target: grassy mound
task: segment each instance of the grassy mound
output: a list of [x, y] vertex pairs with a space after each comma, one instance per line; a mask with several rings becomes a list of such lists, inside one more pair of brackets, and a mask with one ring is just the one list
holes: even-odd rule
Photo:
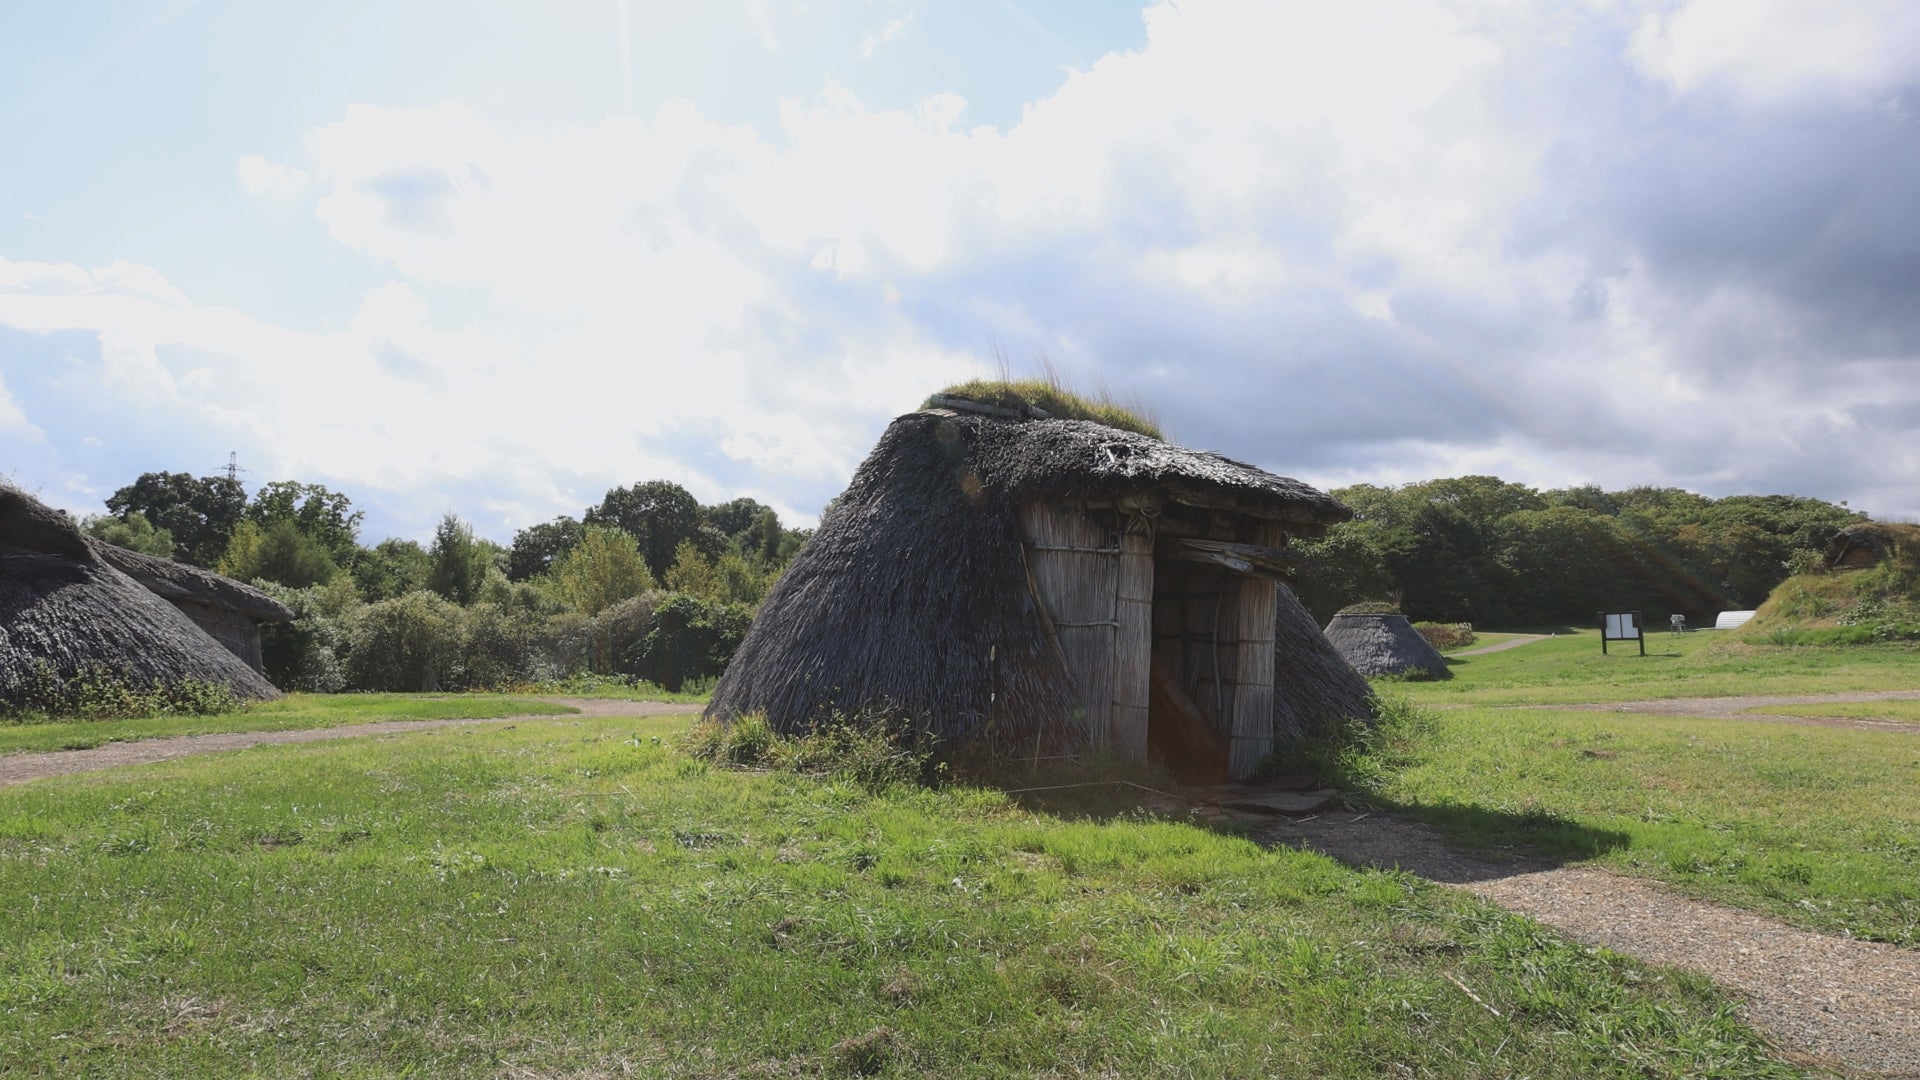
[[[1156, 438], [1165, 438], [1162, 429], [1141, 407], [1116, 401], [1104, 392], [1084, 394], [1068, 389], [1053, 379], [975, 379], [949, 386], [935, 396], [959, 398], [998, 408], [1024, 411], [1023, 406], [1030, 406], [1043, 410], [1053, 418], [1086, 420]], [[922, 407], [934, 407], [934, 401], [930, 398]]]
[[1878, 528], [1889, 539], [1888, 548], [1876, 566], [1854, 569], [1821, 569], [1793, 576], [1776, 588], [1741, 633], [1747, 637], [1778, 644], [1864, 644], [1883, 641], [1920, 640], [1920, 525], [1883, 525]]

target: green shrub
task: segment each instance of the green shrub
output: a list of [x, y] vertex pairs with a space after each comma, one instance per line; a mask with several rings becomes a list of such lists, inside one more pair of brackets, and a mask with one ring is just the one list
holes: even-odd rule
[[348, 669], [350, 686], [359, 690], [402, 691], [436, 691], [442, 689], [442, 680], [453, 672], [462, 652], [462, 609], [432, 592], [420, 590], [365, 607], [353, 622]]
[[207, 715], [233, 711], [242, 704], [229, 687], [194, 679], [182, 679], [156, 684], [144, 684], [127, 669], [98, 662], [84, 663], [63, 679], [51, 663], [41, 661], [16, 674], [0, 690], [0, 718], [13, 722], [32, 720], [114, 720], [166, 716]]
[[672, 595], [654, 610], [649, 630], [631, 650], [619, 671], [646, 679], [677, 693], [689, 681], [718, 676], [737, 650], [752, 622], [752, 612], [743, 606], [715, 603], [684, 595]]
[[1373, 699], [1375, 718], [1345, 718], [1327, 736], [1280, 749], [1261, 762], [1255, 775], [1265, 777], [1298, 772], [1317, 773], [1350, 790], [1367, 791], [1375, 789], [1390, 776], [1418, 762], [1437, 727], [1437, 716], [1405, 696], [1376, 694]]
[[929, 781], [943, 771], [933, 765], [930, 737], [903, 718], [879, 712], [847, 716], [836, 715], [802, 736], [784, 736], [775, 731], [762, 714], [751, 714], [728, 721], [704, 719], [681, 737], [681, 747], [694, 757], [722, 764], [836, 776], [873, 791]]
[[1470, 623], [1452, 623], [1418, 622], [1411, 625], [1437, 649], [1443, 651], [1464, 648], [1473, 644], [1477, 638]]

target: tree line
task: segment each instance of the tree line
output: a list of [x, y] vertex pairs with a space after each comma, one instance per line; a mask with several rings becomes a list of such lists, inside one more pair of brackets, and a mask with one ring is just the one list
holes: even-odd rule
[[1721, 611], [1755, 608], [1787, 576], [1813, 567], [1837, 530], [1866, 518], [1841, 504], [1788, 495], [1741, 495], [1715, 499], [1679, 489], [1642, 486], [1614, 492], [1588, 486], [1543, 491], [1488, 476], [1467, 476], [1389, 487], [1359, 484], [1330, 492], [1355, 512], [1353, 520], [1332, 528], [1323, 538], [1295, 544], [1310, 559], [1297, 590], [1308, 609], [1324, 621], [1345, 605], [1373, 601], [1395, 602], [1410, 619], [1498, 626], [1589, 625], [1599, 610], [1640, 610], [1657, 625], [1680, 613], [1696, 623]]
[[263, 644], [269, 676], [284, 687], [302, 689], [460, 689], [548, 681], [587, 672], [648, 678], [672, 689], [716, 675], [744, 634], [753, 610], [810, 533], [785, 527], [774, 510], [747, 497], [707, 507], [674, 482], [655, 480], [610, 489], [596, 506], [518, 531], [509, 545], [487, 540], [452, 512], [441, 520], [429, 544], [394, 537], [363, 546], [359, 533], [364, 516], [347, 496], [317, 484], [275, 480], [251, 495], [232, 477], [149, 472], [106, 499], [108, 513], [86, 519], [82, 528], [109, 543], [207, 568], [258, 585], [297, 611], [293, 624], [266, 626]]

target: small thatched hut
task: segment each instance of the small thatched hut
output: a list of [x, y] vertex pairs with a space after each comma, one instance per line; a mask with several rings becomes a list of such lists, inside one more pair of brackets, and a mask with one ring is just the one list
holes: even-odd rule
[[208, 570], [147, 555], [89, 538], [92, 549], [102, 560], [174, 606], [208, 634], [256, 671], [262, 671], [261, 623], [291, 621], [295, 614], [290, 608], [257, 589]]
[[279, 693], [265, 678], [201, 629], [180, 610], [112, 565], [67, 517], [19, 491], [0, 484], [0, 702], [19, 705], [31, 681], [49, 673], [62, 682], [91, 667], [105, 666], [144, 688], [189, 679], [230, 687], [240, 698], [271, 699]]
[[1317, 535], [1350, 513], [1330, 497], [1305, 485], [1222, 457], [1088, 421], [983, 416], [952, 401], [894, 420], [821, 527], [783, 575], [716, 689], [708, 715], [726, 718], [761, 712], [778, 731], [803, 732], [829, 716], [882, 710], [905, 716], [947, 742], [1011, 756], [1042, 757], [1104, 749], [1131, 758], [1161, 757], [1191, 776], [1245, 777], [1281, 735], [1295, 735], [1341, 712], [1365, 712], [1365, 685], [1327, 649], [1304, 649], [1276, 657], [1276, 625], [1296, 644], [1304, 612], [1279, 583], [1297, 561], [1286, 549], [1288, 535]]
[[1404, 615], [1383, 613], [1342, 613], [1334, 616], [1325, 629], [1325, 635], [1342, 658], [1356, 671], [1367, 676], [1423, 674], [1430, 678], [1448, 678], [1451, 674], [1441, 653], [1415, 629]]

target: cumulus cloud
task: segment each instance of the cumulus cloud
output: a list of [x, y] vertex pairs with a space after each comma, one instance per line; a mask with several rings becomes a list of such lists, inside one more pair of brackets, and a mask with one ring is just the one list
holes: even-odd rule
[[[887, 418], [1002, 350], [1017, 363], [1034, 352], [1153, 402], [1175, 436], [1328, 485], [1486, 472], [1536, 483], [1677, 484], [1717, 493], [1790, 490], [1910, 515], [1920, 397], [1920, 209], [1920, 145], [1904, 107], [1917, 79], [1904, 7], [1853, 8], [1789, 64], [1755, 6], [1619, 7], [1363, 0], [1337, 5], [1186, 0], [1147, 9], [1145, 45], [1073, 73], [1009, 127], [967, 126], [965, 100], [943, 93], [903, 108], [872, 108], [838, 83], [782, 106], [777, 132], [719, 122], [688, 100], [567, 130], [503, 132], [458, 102], [415, 110], [361, 105], [309, 134], [299, 176], [331, 238], [392, 270], [341, 332], [295, 332], [191, 301], [151, 269], [0, 263], [0, 321], [26, 330], [95, 332], [103, 384], [131, 400], [168, 400], [270, 447], [283, 471], [426, 506], [425, 522], [463, 492], [510, 526], [577, 509], [610, 484], [668, 475], [710, 500], [742, 494], [808, 512], [837, 490]], [[484, 292], [487, 316], [455, 321], [427, 299], [446, 287]], [[1716, 87], [1736, 95], [1737, 110], [1702, 101]]]
[[24, 411], [7, 388], [4, 378], [0, 378], [0, 435], [15, 437], [44, 438], [43, 433], [29, 421]]
[[243, 190], [250, 194], [273, 199], [288, 199], [299, 195], [307, 188], [309, 176], [301, 169], [271, 162], [259, 155], [245, 155], [236, 164], [237, 176]]

